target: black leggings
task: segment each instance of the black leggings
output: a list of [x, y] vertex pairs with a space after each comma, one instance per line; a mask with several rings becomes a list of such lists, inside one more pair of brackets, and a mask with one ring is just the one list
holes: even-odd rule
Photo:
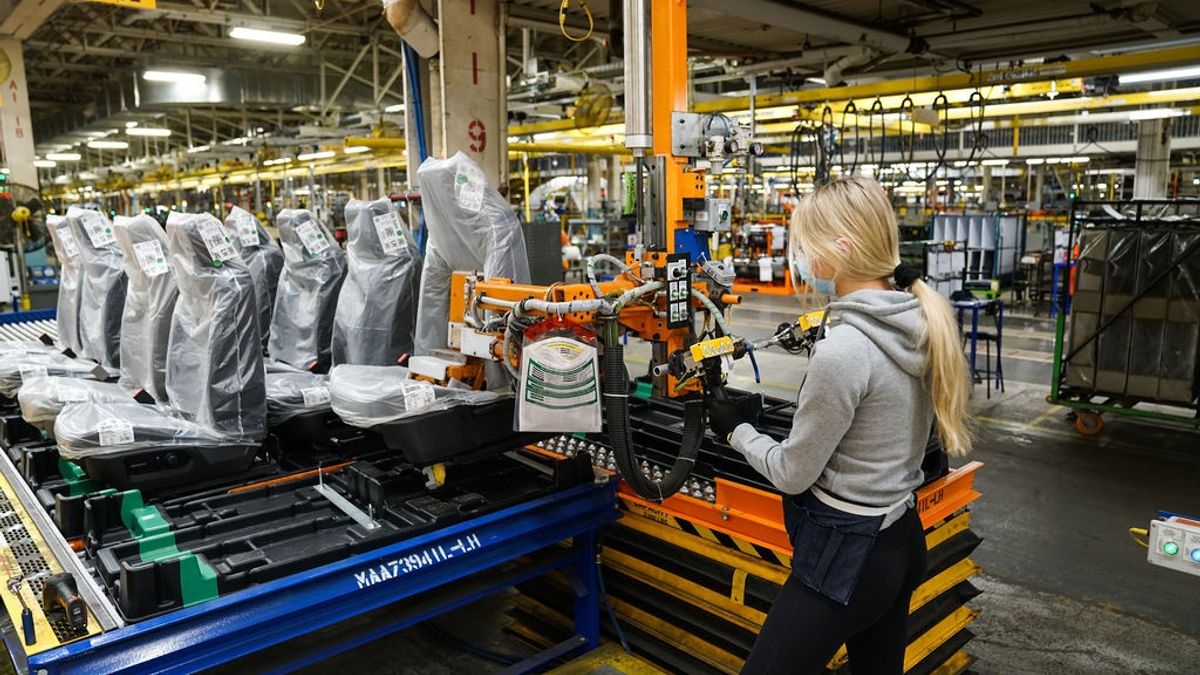
[[790, 575], [774, 602], [742, 672], [746, 674], [775, 673], [798, 675], [821, 673], [832, 656], [843, 643], [847, 645], [853, 675], [898, 675], [903, 672], [909, 604], [913, 592], [926, 575], [926, 549], [922, 528], [915, 510], [910, 508], [900, 519], [879, 533], [860, 579], [847, 606], [835, 602], [804, 585]]

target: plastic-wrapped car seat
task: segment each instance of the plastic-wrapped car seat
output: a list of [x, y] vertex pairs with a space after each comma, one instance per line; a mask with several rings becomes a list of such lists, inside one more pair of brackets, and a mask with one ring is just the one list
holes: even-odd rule
[[167, 223], [167, 238], [179, 292], [173, 315], [168, 345], [166, 387], [171, 406], [83, 403], [67, 405], [54, 424], [61, 456], [84, 463], [88, 475], [119, 487], [158, 488], [246, 470], [252, 464], [257, 448], [266, 433], [266, 409], [263, 362], [251, 274], [224, 235], [222, 224], [209, 214], [172, 214]]
[[167, 348], [171, 322], [178, 291], [167, 257], [167, 240], [163, 229], [153, 217], [142, 215], [133, 218], [117, 216], [113, 224], [113, 233], [122, 251], [122, 259], [128, 281], [121, 330], [120, 378], [118, 383], [99, 382], [75, 383], [68, 378], [51, 377], [30, 382], [20, 389], [19, 399], [23, 416], [28, 423], [50, 429], [58, 413], [68, 404], [85, 401], [111, 403], [133, 402], [140, 389], [160, 403], [167, 400], [165, 385]]
[[460, 152], [447, 159], [428, 158], [419, 166], [418, 177], [429, 236], [421, 285], [414, 354], [425, 355], [447, 346], [451, 277], [454, 271], [481, 271], [485, 278], [504, 277], [518, 283], [530, 283], [530, 273], [523, 235], [516, 213], [495, 188], [487, 183], [482, 170], [464, 154]]
[[78, 326], [80, 346], [79, 355], [96, 361], [105, 367], [115, 371], [120, 359], [119, 348], [121, 323], [126, 285], [121, 252], [117, 245], [112, 226], [105, 216], [96, 211], [71, 206], [67, 212], [66, 219], [79, 250], [80, 280], [80, 295], [78, 317]]
[[276, 218], [284, 253], [284, 269], [279, 280], [268, 350], [271, 358], [309, 371], [324, 372], [331, 364], [331, 342], [336, 301], [345, 272], [344, 254], [324, 225], [306, 209], [284, 209]]
[[353, 200], [345, 205], [348, 240], [346, 249], [348, 272], [337, 301], [332, 341], [333, 364], [395, 365], [402, 355], [412, 353], [421, 271], [420, 253], [404, 222], [387, 197], [372, 202]]
[[233, 206], [224, 221], [228, 233], [249, 270], [254, 281], [259, 319], [259, 325], [264, 348], [268, 344], [279, 279], [284, 265], [282, 251], [256, 216], [238, 206]]
[[60, 266], [56, 318], [59, 340], [63, 345], [77, 355], [82, 351], [79, 335], [78, 316], [81, 289], [80, 276], [79, 246], [65, 217], [57, 215], [47, 215], [46, 226], [54, 245], [55, 254]]

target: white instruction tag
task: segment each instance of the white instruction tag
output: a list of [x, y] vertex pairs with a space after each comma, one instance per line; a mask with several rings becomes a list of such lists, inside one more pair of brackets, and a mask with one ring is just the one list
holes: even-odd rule
[[213, 261], [225, 262], [234, 258], [236, 254], [231, 242], [225, 233], [221, 225], [215, 220], [205, 220], [199, 222], [199, 232]]
[[236, 224], [239, 235], [240, 241], [243, 247], [256, 247], [260, 245], [256, 220], [254, 216], [247, 212], [242, 213], [238, 213], [236, 217]]
[[385, 214], [374, 216], [373, 222], [382, 247], [386, 255], [393, 255], [401, 251], [404, 247], [403, 234], [400, 221], [396, 214], [390, 212]]
[[55, 390], [56, 398], [62, 403], [85, 402], [89, 400], [88, 393], [83, 388], [63, 385], [56, 385]]
[[111, 226], [99, 213], [92, 211], [87, 211], [82, 213], [78, 216], [93, 246], [98, 249], [105, 247], [115, 242], [115, 238], [112, 232]]
[[78, 245], [70, 228], [65, 224], [58, 228], [58, 235], [64, 249], [63, 253], [70, 258], [74, 258], [78, 257], [79, 251]]
[[306, 221], [296, 227], [296, 231], [302, 242], [305, 249], [314, 257], [320, 254], [329, 248], [330, 244], [319, 226], [313, 221]]
[[168, 271], [168, 266], [160, 242], [156, 240], [149, 240], [135, 243], [133, 247], [139, 266], [148, 277], [156, 277]]
[[473, 172], [460, 171], [456, 175], [455, 181], [458, 194], [457, 196], [459, 204], [463, 209], [477, 214], [482, 207], [485, 184], [483, 176], [477, 175]]
[[19, 365], [19, 371], [22, 381], [27, 381], [39, 377], [48, 377], [48, 372], [46, 367], [41, 365]]
[[309, 408], [327, 405], [331, 402], [331, 396], [328, 387], [319, 386], [317, 387], [305, 388], [300, 390], [305, 408]]
[[102, 421], [97, 425], [98, 437], [99, 445], [106, 446], [121, 445], [131, 443], [134, 441], [133, 427], [129, 422], [115, 418], [110, 418]]
[[426, 382], [416, 381], [403, 381], [401, 385], [405, 408], [406, 413], [417, 411], [428, 407], [434, 403], [436, 399], [436, 394], [432, 385]]

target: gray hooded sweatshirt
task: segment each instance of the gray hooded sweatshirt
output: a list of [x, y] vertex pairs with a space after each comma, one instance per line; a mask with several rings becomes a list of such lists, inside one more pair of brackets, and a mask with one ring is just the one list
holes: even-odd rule
[[829, 308], [841, 319], [815, 347], [800, 391], [790, 436], [781, 442], [757, 431], [749, 424], [740, 424], [731, 436], [731, 446], [746, 455], [748, 462], [784, 494], [799, 494], [813, 487], [839, 501], [886, 510], [883, 528], [896, 521], [912, 502], [912, 491], [923, 482], [921, 466], [934, 415], [925, 376], [924, 317], [914, 296], [902, 291], [859, 290], [837, 299]]

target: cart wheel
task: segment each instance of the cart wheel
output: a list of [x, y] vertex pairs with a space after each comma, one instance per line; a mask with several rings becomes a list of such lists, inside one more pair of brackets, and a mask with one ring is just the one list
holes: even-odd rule
[[1081, 435], [1089, 437], [1098, 435], [1103, 429], [1103, 419], [1100, 413], [1088, 411], [1081, 411], [1076, 414], [1075, 425], [1077, 430]]

